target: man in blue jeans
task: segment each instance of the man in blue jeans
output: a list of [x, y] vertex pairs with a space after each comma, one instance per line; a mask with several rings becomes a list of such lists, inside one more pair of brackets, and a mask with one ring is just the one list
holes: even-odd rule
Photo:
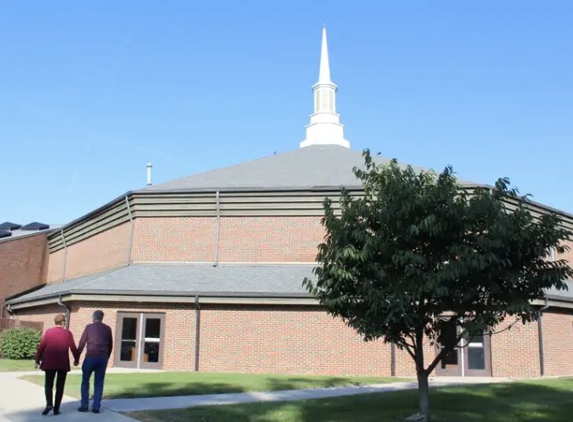
[[89, 395], [90, 379], [93, 372], [94, 374], [94, 391], [92, 407], [92, 412], [96, 414], [100, 412], [104, 380], [108, 361], [111, 355], [113, 345], [112, 332], [110, 327], [102, 322], [105, 314], [100, 310], [96, 310], [93, 314], [93, 323], [86, 326], [78, 345], [78, 357], [82, 352], [87, 344], [87, 352], [82, 367], [81, 405], [78, 411], [83, 412], [89, 411]]

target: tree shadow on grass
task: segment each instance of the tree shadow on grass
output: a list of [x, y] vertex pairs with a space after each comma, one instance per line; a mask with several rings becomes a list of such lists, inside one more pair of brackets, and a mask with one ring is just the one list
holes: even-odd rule
[[[358, 422], [403, 421], [405, 417], [417, 413], [417, 391], [401, 391], [397, 392], [378, 393], [355, 396], [290, 402], [245, 404], [225, 406], [206, 406], [174, 411], [135, 413], [135, 417], [147, 422], [181, 422], [185, 421], [218, 422]], [[477, 421], [500, 422], [568, 422], [572, 420], [573, 410], [573, 380], [563, 380], [547, 385], [539, 383], [515, 383], [458, 387], [448, 387], [433, 389], [431, 393], [431, 405], [434, 422], [472, 422]]]
[[106, 393], [106, 398], [134, 398], [203, 395], [271, 391], [292, 390], [354, 386], [376, 383], [375, 381], [368, 383], [350, 380], [342, 377], [315, 378], [295, 377], [265, 377], [264, 381], [243, 382], [239, 379], [225, 382], [221, 381], [217, 382], [197, 379], [186, 382], [152, 381], [144, 381], [139, 383], [136, 388], [129, 388], [119, 385], [114, 387], [113, 383], [109, 383]]

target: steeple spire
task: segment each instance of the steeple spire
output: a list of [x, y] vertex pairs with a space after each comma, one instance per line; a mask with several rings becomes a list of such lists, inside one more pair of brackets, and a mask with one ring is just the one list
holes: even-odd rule
[[330, 72], [328, 51], [327, 42], [326, 29], [327, 28], [323, 27], [322, 36], [322, 40], [321, 57], [320, 64], [319, 79], [318, 84], [332, 84], [332, 81], [330, 79]]
[[306, 128], [306, 139], [299, 144], [301, 148], [313, 145], [337, 145], [349, 148], [350, 144], [344, 137], [344, 127], [340, 122], [340, 117], [336, 112], [336, 98], [337, 86], [331, 81], [327, 41], [326, 28], [324, 27], [322, 33], [322, 42], [319, 75], [319, 81], [312, 87], [314, 94], [314, 112], [310, 117], [310, 123]]

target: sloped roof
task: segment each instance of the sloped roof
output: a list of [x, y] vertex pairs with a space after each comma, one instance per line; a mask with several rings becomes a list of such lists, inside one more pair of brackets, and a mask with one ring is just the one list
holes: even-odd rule
[[25, 302], [67, 294], [119, 294], [123, 295], [192, 296], [198, 294], [220, 296], [272, 296], [305, 297], [310, 295], [301, 285], [305, 277], [313, 278], [312, 269], [316, 266], [311, 264], [259, 265], [226, 264], [215, 267], [211, 264], [174, 264], [137, 264], [48, 285], [40, 289], [9, 301], [11, 304]]
[[[351, 170], [355, 167], [364, 168], [364, 160], [362, 152], [335, 145], [315, 145], [265, 157], [250, 161], [185, 177], [171, 181], [150, 186], [140, 191], [162, 191], [202, 189], [277, 188], [348, 187], [358, 187], [362, 185]], [[380, 164], [387, 163], [391, 160], [373, 154], [373, 159]], [[420, 167], [414, 167], [416, 171], [427, 170]], [[461, 182], [465, 184], [472, 184], [468, 182]]]

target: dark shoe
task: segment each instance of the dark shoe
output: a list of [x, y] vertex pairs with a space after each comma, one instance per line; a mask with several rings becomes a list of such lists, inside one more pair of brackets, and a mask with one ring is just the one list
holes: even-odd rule
[[52, 411], [53, 407], [51, 406], [47, 406], [42, 412], [41, 414], [45, 416], [46, 414], [47, 416], [49, 412]]
[[61, 413], [59, 409], [55, 409], [54, 407], [53, 414], [55, 415], [59, 415]]
[[100, 412], [100, 410], [98, 409], [92, 409], [92, 413], [97, 414], [101, 413]]
[[80, 407], [79, 409], [78, 407], [78, 412], [87, 412], [90, 410], [86, 407]]

